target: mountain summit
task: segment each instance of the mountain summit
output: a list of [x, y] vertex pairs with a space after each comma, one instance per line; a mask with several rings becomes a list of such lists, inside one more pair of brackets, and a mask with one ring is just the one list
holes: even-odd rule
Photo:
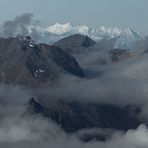
[[76, 35], [72, 35], [64, 38], [56, 42], [54, 45], [59, 47], [67, 51], [68, 52], [73, 53], [78, 52], [76, 53], [80, 52], [80, 48], [82, 48], [83, 52], [85, 48], [91, 47], [95, 45], [96, 44], [95, 41], [94, 41], [90, 38], [87, 36], [86, 36], [79, 34], [74, 34]]
[[56, 23], [55, 25], [49, 26], [46, 30], [50, 33], [58, 35], [67, 34], [71, 35], [74, 34], [79, 34], [86, 35], [95, 40], [97, 40], [101, 39], [105, 37], [109, 38], [124, 37], [130, 39], [130, 38], [132, 39], [136, 39], [140, 38], [140, 34], [137, 32], [136, 32], [129, 28], [127, 28], [123, 30], [119, 29], [115, 27], [110, 27], [108, 28], [104, 26], [102, 26], [99, 28], [93, 29], [95, 28], [91, 28], [85, 25], [80, 26], [76, 26], [69, 24], [71, 23], [62, 24]]
[[[29, 25], [25, 26], [25, 35], [29, 35], [32, 38], [37, 42], [43, 43], [52, 44], [63, 38], [76, 34], [80, 34], [88, 37], [97, 42], [101, 40], [102, 39], [116, 39], [115, 49], [116, 48], [120, 48], [129, 49], [133, 47], [133, 42], [134, 42], [143, 38], [143, 36], [139, 33], [129, 28], [123, 29], [122, 30], [115, 27], [108, 27], [108, 28], [103, 26], [98, 28], [92, 28], [86, 25], [73, 25], [70, 23], [61, 24], [59, 23], [55, 23], [57, 24], [47, 26], [35, 25]], [[19, 26], [13, 34], [13, 38], [14, 37], [19, 34], [24, 34], [24, 29], [20, 30], [19, 28]]]

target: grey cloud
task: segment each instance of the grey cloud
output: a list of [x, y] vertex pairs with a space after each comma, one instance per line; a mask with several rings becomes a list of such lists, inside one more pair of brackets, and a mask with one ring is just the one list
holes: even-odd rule
[[127, 148], [131, 147], [138, 148], [147, 148], [148, 144], [147, 139], [148, 134], [148, 130], [146, 126], [145, 125], [141, 125], [135, 130], [130, 130], [125, 133], [120, 132], [116, 132], [112, 137], [111, 139], [105, 142], [99, 142], [93, 141], [88, 143], [84, 143], [80, 141], [76, 138], [68, 138], [66, 139], [61, 137], [61, 139], [56, 139], [49, 142], [48, 140], [41, 140], [35, 141], [37, 140], [26, 141], [22, 141], [7, 143], [1, 143], [0, 146], [4, 147], [5, 148], [10, 148], [8, 147], [15, 148], [21, 147], [24, 148], [37, 147], [35, 148], [45, 147], [43, 148], [49, 147], [56, 148], [60, 147], [65, 148], [73, 148], [77, 147], [78, 148], [82, 147], [91, 148], [120, 148]]
[[14, 20], [9, 20], [5, 22], [4, 21], [3, 27], [4, 35], [7, 36], [13, 36], [17, 34], [14, 34], [18, 31], [19, 34], [19, 30], [22, 34], [26, 34], [27, 32], [27, 28], [26, 30], [27, 25], [31, 24], [31, 23], [33, 16], [33, 15], [29, 13], [24, 13], [26, 14], [22, 14], [21, 16], [16, 16]]
[[29, 30], [28, 26], [29, 27], [33, 25], [36, 26], [41, 23], [39, 22], [41, 21], [35, 20], [34, 21], [34, 17], [33, 14], [27, 13], [25, 13], [19, 16], [17, 16], [12, 20], [5, 21], [1, 27], [1, 33], [0, 35], [6, 37], [15, 37], [19, 34], [24, 35], [28, 35], [32, 37], [32, 39], [36, 41], [37, 43], [41, 37], [40, 33], [36, 29], [34, 26], [33, 28]]

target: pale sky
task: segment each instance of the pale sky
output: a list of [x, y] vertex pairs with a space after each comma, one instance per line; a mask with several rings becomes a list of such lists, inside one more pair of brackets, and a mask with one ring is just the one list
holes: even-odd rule
[[70, 22], [75, 25], [80, 25], [84, 24], [89, 26], [92, 27], [98, 27], [102, 26], [111, 27], [126, 28], [128, 27], [140, 32], [148, 33], [148, 0], [0, 0], [0, 20], [1, 24], [4, 21], [9, 19], [13, 19], [16, 15], [20, 15], [24, 13], [33, 13], [35, 16], [35, 18], [40, 20], [44, 23], [46, 23], [53, 24], [57, 22], [62, 23]]

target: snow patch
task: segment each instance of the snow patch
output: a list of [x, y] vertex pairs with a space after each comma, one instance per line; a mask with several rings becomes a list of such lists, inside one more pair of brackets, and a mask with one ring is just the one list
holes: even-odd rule
[[39, 73], [40, 72], [42, 73], [46, 71], [39, 69]]

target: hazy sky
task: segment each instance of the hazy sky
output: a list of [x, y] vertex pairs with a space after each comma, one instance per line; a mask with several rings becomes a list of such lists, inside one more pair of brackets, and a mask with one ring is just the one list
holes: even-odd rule
[[98, 27], [103, 25], [108, 27], [111, 26], [116, 26], [120, 28], [124, 28], [128, 27], [140, 32], [144, 32], [148, 33], [148, 0], [0, 0], [0, 22], [3, 22], [5, 20], [11, 19], [15, 17], [17, 15], [28, 12], [34, 14], [36, 18], [41, 20], [45, 23], [53, 24], [57, 22], [63, 23], [68, 22], [79, 25], [84, 24], [88, 25], [92, 27]]

